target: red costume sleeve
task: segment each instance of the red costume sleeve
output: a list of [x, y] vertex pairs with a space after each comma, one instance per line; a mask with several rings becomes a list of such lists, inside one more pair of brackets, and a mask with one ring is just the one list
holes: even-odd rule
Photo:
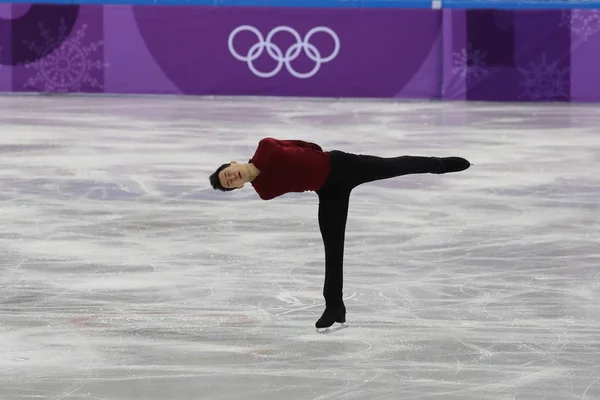
[[284, 147], [297, 147], [306, 148], [318, 151], [323, 151], [321, 147], [315, 143], [299, 140], [281, 140], [268, 137], [260, 141], [261, 144], [264, 141], [274, 145], [278, 145]]

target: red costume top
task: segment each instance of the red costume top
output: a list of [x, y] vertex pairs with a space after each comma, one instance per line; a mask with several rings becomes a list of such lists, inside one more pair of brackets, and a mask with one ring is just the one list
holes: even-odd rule
[[296, 140], [279, 140], [271, 138], [266, 138], [261, 140], [255, 153], [250, 161], [259, 169], [260, 173], [251, 183], [262, 200], [269, 200], [289, 192], [316, 191], [324, 185], [330, 170], [329, 152], [324, 152], [318, 144]]

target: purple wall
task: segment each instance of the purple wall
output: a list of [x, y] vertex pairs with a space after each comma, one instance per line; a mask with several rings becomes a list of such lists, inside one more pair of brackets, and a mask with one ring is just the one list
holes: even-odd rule
[[516, 101], [600, 101], [600, 80], [595, 73], [600, 65], [600, 10], [558, 10], [536, 11], [369, 9], [311, 9], [222, 7], [5, 5], [0, 5], [0, 91], [198, 94], [410, 98]]
[[571, 29], [565, 22], [569, 18], [570, 11], [507, 11], [469, 10], [452, 12], [445, 15], [446, 58], [446, 65], [443, 94], [446, 99], [486, 100], [509, 101], [535, 101], [546, 100], [565, 101], [571, 99]]
[[456, 99], [504, 101], [600, 101], [600, 79], [595, 72], [600, 66], [600, 10], [565, 10], [521, 11], [497, 10], [444, 11], [444, 39], [445, 45], [443, 99]]

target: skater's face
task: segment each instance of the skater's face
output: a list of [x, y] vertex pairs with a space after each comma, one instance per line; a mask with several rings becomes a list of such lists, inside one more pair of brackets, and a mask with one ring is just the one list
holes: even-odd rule
[[235, 189], [243, 187], [245, 183], [249, 181], [250, 174], [248, 170], [245, 165], [241, 165], [234, 161], [232, 161], [230, 165], [222, 170], [219, 174], [219, 179], [223, 187], [229, 189]]

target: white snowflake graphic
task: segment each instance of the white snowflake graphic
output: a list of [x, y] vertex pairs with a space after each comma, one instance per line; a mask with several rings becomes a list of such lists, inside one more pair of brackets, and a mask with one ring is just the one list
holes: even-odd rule
[[[40, 32], [43, 39], [42, 43], [36, 43], [25, 41], [25, 43], [34, 54], [41, 58], [27, 65], [26, 68], [33, 68], [38, 72], [24, 84], [24, 88], [43, 88], [44, 91], [65, 93], [70, 92], [79, 92], [90, 88], [103, 89], [103, 85], [90, 74], [94, 71], [100, 71], [109, 65], [93, 58], [93, 54], [103, 47], [103, 40], [86, 44], [84, 42], [87, 25], [83, 25], [75, 32], [70, 35], [67, 34], [67, 27], [63, 20], [59, 27], [57, 37], [52, 37], [47, 29], [40, 24]], [[56, 49], [50, 52], [52, 48]], [[59, 42], [60, 46], [56, 47]]]
[[600, 32], [600, 10], [585, 10], [568, 10], [562, 11], [561, 16], [560, 26], [570, 28], [573, 33], [586, 41], [593, 35]]
[[452, 55], [453, 65], [453, 73], [459, 76], [463, 79], [467, 79], [470, 81], [474, 81], [486, 75], [487, 75], [485, 58], [488, 57], [486, 53], [478, 49], [474, 49], [470, 43], [459, 51], [454, 51]]
[[567, 97], [569, 93], [568, 88], [568, 79], [569, 69], [560, 67], [557, 62], [548, 62], [545, 53], [543, 53], [540, 62], [530, 62], [528, 69], [518, 68], [523, 77], [521, 83], [525, 88], [523, 96], [533, 100], [546, 100], [563, 98]]

